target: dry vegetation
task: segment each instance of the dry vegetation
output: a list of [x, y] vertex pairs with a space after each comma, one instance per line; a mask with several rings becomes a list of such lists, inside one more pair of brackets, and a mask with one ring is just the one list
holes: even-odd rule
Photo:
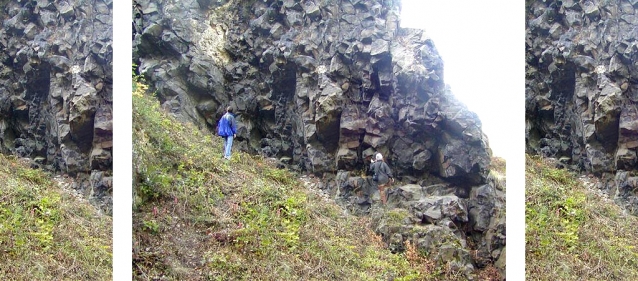
[[49, 179], [51, 176], [41, 171], [30, 169], [14, 158], [0, 155], [0, 228], [0, 279], [5, 280], [112, 280], [112, 221], [111, 217], [98, 213], [97, 209], [85, 201], [77, 198], [59, 187], [56, 182]]
[[348, 216], [340, 207], [304, 187], [295, 174], [276, 168], [260, 157], [236, 152], [230, 161], [221, 159], [221, 139], [202, 132], [190, 124], [181, 124], [160, 110], [157, 99], [146, 93], [145, 86], [136, 82], [133, 95], [134, 155], [134, 194], [133, 231], [134, 235], [133, 266], [135, 280], [272, 280], [428, 280], [447, 279], [445, 268], [435, 268], [427, 258], [412, 247], [404, 254], [391, 254], [382, 239], [370, 230], [370, 219]]
[[582, 182], [565, 170], [550, 168], [551, 164], [540, 158], [528, 156], [526, 160], [526, 272], [528, 280], [638, 280], [638, 217], [623, 214], [622, 210], [615, 204], [583, 186]]

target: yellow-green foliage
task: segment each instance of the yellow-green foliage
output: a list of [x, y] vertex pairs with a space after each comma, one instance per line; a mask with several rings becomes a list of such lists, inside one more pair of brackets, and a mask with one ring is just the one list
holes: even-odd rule
[[344, 215], [341, 208], [308, 190], [291, 172], [275, 168], [260, 157], [234, 151], [231, 161], [222, 159], [221, 139], [199, 130], [192, 125], [179, 123], [160, 109], [157, 99], [147, 93], [145, 85], [137, 84], [133, 95], [134, 185], [134, 279], [139, 280], [153, 280], [161, 277], [165, 280], [388, 280], [425, 280], [438, 277], [422, 270], [418, 264], [411, 265], [403, 254], [391, 254], [379, 237], [369, 230], [369, 220]]
[[95, 208], [86, 202], [82, 202], [57, 186], [57, 184], [48, 179], [50, 175], [24, 166], [14, 159], [0, 155], [0, 200], [0, 273], [2, 280], [112, 280], [112, 219], [105, 215], [99, 214]]
[[622, 210], [610, 200], [606, 200], [585, 187], [569, 171], [551, 168], [542, 158], [527, 156], [526, 167], [526, 271], [528, 280], [638, 280], [638, 218], [622, 214]]

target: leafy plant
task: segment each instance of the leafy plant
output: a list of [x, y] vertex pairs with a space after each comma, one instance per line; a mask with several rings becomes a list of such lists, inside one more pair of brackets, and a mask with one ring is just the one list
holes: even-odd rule
[[[0, 262], [3, 266], [0, 272], [0, 277], [7, 280], [79, 280], [87, 278], [94, 280], [112, 280], [112, 254], [111, 233], [112, 221], [110, 217], [100, 213], [87, 202], [78, 199], [62, 189], [43, 172], [26, 167], [14, 158], [0, 155], [0, 187], [0, 253]], [[59, 268], [73, 269], [63, 271]]]
[[21, 169], [18, 171], [18, 175], [22, 178], [31, 182], [35, 184], [42, 184], [46, 182], [47, 177], [42, 171], [33, 169]]
[[284, 184], [290, 184], [294, 181], [294, 177], [288, 170], [273, 168], [269, 169], [265, 169], [264, 172], [264, 176], [279, 183]]
[[612, 279], [633, 280], [638, 278], [638, 254], [635, 250], [638, 245], [638, 218], [624, 215], [618, 206], [585, 187], [582, 182], [566, 170], [553, 169], [543, 158], [527, 156], [526, 170], [526, 273], [534, 280], [579, 280]]
[[155, 220], [145, 220], [144, 222], [143, 220], [143, 225], [144, 229], [154, 234], [157, 234], [159, 230], [159, 223]]

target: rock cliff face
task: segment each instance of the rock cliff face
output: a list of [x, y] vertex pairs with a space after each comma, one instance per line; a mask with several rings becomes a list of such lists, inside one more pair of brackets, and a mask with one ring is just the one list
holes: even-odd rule
[[0, 1], [0, 17], [2, 25], [0, 36], [0, 151], [31, 159], [32, 165], [66, 174], [77, 179], [75, 188], [89, 197], [107, 213], [111, 213], [112, 163], [112, 2], [108, 0], [78, 1], [39, 1]]
[[[141, 72], [155, 89], [163, 108], [178, 117], [213, 131], [226, 106], [234, 106], [238, 117], [238, 135], [234, 147], [278, 159], [281, 165], [323, 177], [324, 187], [343, 202], [352, 202], [358, 190], [369, 190], [370, 180], [353, 172], [367, 169], [372, 155], [379, 150], [401, 181], [422, 186], [436, 186], [428, 191], [450, 195], [452, 203], [469, 212], [472, 222], [492, 219], [494, 204], [481, 216], [471, 206], [471, 194], [482, 186], [494, 193], [495, 187], [487, 182], [491, 153], [478, 117], [453, 97], [443, 80], [443, 63], [433, 43], [422, 30], [399, 28], [400, 2], [384, 0], [301, 1], [285, 0], [245, 1], [205, 1], [138, 0], [134, 9], [133, 57]], [[484, 233], [464, 215], [451, 217], [448, 221], [466, 226], [470, 233]], [[503, 242], [480, 255], [490, 260], [498, 259]], [[358, 211], [365, 211], [370, 205], [370, 200], [359, 200], [351, 205]], [[466, 250], [458, 269], [474, 267]], [[447, 218], [447, 213], [434, 218], [429, 223]], [[465, 241], [465, 233], [460, 233], [458, 239]], [[412, 239], [407, 235], [400, 235], [402, 240]], [[423, 197], [434, 195], [423, 191]]]
[[635, 193], [638, 188], [638, 163], [637, 159], [638, 139], [638, 2], [634, 0], [606, 1], [527, 1], [526, 46], [526, 148], [529, 152], [559, 159], [564, 165], [576, 170], [597, 175], [603, 179], [598, 187], [608, 192], [611, 197], [634, 214], [638, 214], [638, 198]]
[[291, 162], [302, 169], [319, 174], [345, 169], [359, 168], [367, 164], [366, 158], [378, 149], [400, 172], [400, 176], [418, 177], [426, 173], [433, 173], [443, 178], [469, 184], [484, 183], [489, 161], [487, 140], [480, 130], [480, 121], [448, 92], [443, 81], [443, 64], [433, 44], [422, 31], [399, 29], [399, 6], [375, 1], [264, 1], [230, 3], [221, 7], [199, 1], [139, 1], [144, 15], [140, 23], [141, 36], [137, 36], [134, 45], [141, 72], [147, 76], [157, 89], [165, 108], [202, 126], [214, 128], [226, 105], [233, 105], [239, 114], [238, 147]]

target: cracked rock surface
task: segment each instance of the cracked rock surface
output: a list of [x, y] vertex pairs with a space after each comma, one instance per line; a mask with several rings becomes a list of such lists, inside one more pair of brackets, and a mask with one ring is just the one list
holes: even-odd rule
[[0, 10], [0, 102], [0, 152], [31, 158], [31, 165], [75, 177], [74, 188], [105, 212], [111, 214], [112, 173], [112, 0], [76, 1], [39, 1], [3, 1]]
[[638, 216], [638, 178], [635, 174], [638, 170], [638, 28], [638, 3], [632, 0], [610, 1], [528, 1], [526, 11], [526, 147], [528, 152], [559, 159], [564, 167], [601, 177], [599, 188], [609, 194], [616, 202]]

